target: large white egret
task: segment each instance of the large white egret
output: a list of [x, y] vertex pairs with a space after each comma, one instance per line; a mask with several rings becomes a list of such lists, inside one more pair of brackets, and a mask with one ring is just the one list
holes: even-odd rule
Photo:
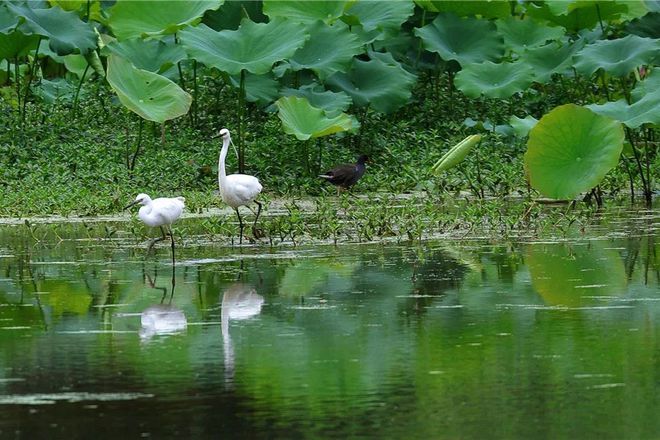
[[185, 206], [185, 201], [184, 197], [167, 198], [157, 198], [152, 200], [147, 194], [142, 193], [137, 195], [134, 201], [123, 209], [127, 209], [137, 204], [141, 205], [138, 216], [142, 222], [151, 227], [159, 227], [163, 236], [153, 240], [149, 247], [149, 249], [158, 241], [166, 240], [166, 234], [164, 227], [167, 229], [171, 239], [172, 257], [173, 265], [175, 261], [175, 252], [174, 254], [175, 245], [173, 235], [171, 230], [171, 226], [181, 215]]
[[357, 163], [353, 164], [342, 164], [320, 175], [321, 178], [325, 179], [330, 183], [337, 186], [339, 192], [340, 188], [348, 189], [353, 185], [364, 175], [366, 168], [366, 162], [370, 160], [367, 155], [362, 155], [357, 158]]
[[222, 139], [223, 143], [219, 158], [219, 166], [218, 177], [220, 193], [223, 201], [235, 210], [239, 221], [240, 232], [239, 239], [239, 244], [242, 244], [243, 232], [244, 226], [238, 208], [241, 206], [246, 206], [253, 202], [257, 204], [258, 208], [253, 225], [253, 231], [255, 230], [258, 218], [260, 214], [262, 207], [261, 203], [255, 199], [259, 195], [263, 188], [258, 179], [254, 176], [243, 174], [226, 174], [225, 162], [229, 146], [231, 139], [229, 130], [225, 128], [220, 130], [219, 135]]

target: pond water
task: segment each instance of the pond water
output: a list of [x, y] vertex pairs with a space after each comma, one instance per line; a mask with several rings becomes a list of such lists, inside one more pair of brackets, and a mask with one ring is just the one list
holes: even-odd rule
[[160, 244], [148, 255], [144, 244], [128, 237], [101, 240], [81, 226], [45, 239], [24, 226], [0, 227], [0, 438], [242, 438], [361, 437], [388, 438], [659, 438], [660, 432], [660, 315], [658, 211], [638, 211], [596, 222], [587, 232], [563, 239], [448, 239], [424, 242], [302, 247], [225, 247], [209, 241], [189, 242], [177, 249], [177, 264], [172, 268], [168, 244]]

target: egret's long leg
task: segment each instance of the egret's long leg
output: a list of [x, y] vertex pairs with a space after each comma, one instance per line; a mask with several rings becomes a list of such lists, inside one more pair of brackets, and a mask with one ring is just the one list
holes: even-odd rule
[[152, 240], [148, 247], [147, 251], [150, 252], [155, 244], [156, 243], [164, 240], [167, 238], [166, 235], [165, 230], [164, 232], [163, 226], [160, 226], [161, 234], [162, 232], [162, 237], [158, 237]]
[[253, 225], [253, 230], [255, 230], [257, 222], [258, 219], [262, 209], [262, 205], [259, 201], [255, 200], [253, 201], [258, 205], [258, 209], [256, 215]]
[[175, 243], [172, 231], [170, 227], [169, 232], [171, 240], [172, 259], [172, 265], [174, 269], [175, 261]]
[[235, 209], [239, 222], [239, 226], [240, 230], [239, 235], [239, 245], [242, 244], [243, 232], [244, 225], [243, 224], [242, 219], [239, 212], [238, 207]]

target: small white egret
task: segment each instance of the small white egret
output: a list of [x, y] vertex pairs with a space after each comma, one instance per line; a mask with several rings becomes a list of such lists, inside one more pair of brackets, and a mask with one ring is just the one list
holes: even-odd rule
[[137, 204], [142, 205], [139, 211], [138, 216], [142, 222], [151, 227], [159, 227], [163, 236], [153, 240], [149, 247], [150, 250], [155, 243], [166, 239], [166, 234], [163, 227], [167, 228], [171, 239], [172, 257], [173, 266], [175, 261], [175, 256], [174, 251], [175, 245], [171, 226], [181, 215], [185, 206], [185, 201], [184, 197], [168, 198], [157, 198], [152, 200], [147, 194], [142, 193], [137, 195], [134, 201], [123, 209], [127, 209]]
[[253, 225], [253, 233], [255, 229], [262, 207], [261, 203], [255, 200], [262, 190], [262, 186], [257, 178], [253, 176], [244, 174], [236, 174], [226, 175], [225, 161], [231, 139], [229, 130], [224, 128], [219, 131], [219, 136], [222, 137], [223, 143], [219, 158], [219, 166], [218, 177], [220, 193], [223, 201], [235, 210], [239, 221], [240, 232], [239, 239], [239, 244], [242, 244], [243, 232], [244, 226], [238, 208], [241, 206], [246, 206], [253, 202], [257, 204], [258, 208]]

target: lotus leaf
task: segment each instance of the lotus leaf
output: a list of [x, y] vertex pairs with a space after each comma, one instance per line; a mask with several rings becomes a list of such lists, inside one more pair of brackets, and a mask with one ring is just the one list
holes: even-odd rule
[[444, 171], [453, 167], [462, 161], [476, 144], [480, 143], [481, 135], [471, 135], [466, 138], [451, 148], [448, 152], [444, 154], [442, 158], [435, 163], [432, 168], [432, 172], [437, 175]]
[[40, 35], [49, 38], [49, 47], [59, 55], [67, 55], [77, 51], [84, 54], [96, 47], [96, 36], [90, 24], [83, 22], [74, 12], [66, 12], [57, 7], [45, 9], [32, 9], [27, 5], [17, 5], [10, 3], [6, 3], [7, 8], [25, 20], [20, 29], [23, 33]]
[[117, 41], [113, 42], [107, 45], [108, 49], [112, 52], [131, 62], [136, 68], [157, 73], [163, 73], [180, 61], [186, 58], [185, 50], [179, 45], [158, 40], [127, 39], [129, 40]]
[[200, 20], [205, 11], [219, 8], [223, 0], [190, 0], [184, 1], [152, 0], [150, 1], [119, 1], [110, 9], [108, 23], [116, 37], [120, 40], [164, 34], [173, 34], [186, 26], [194, 24]]
[[[60, 101], [70, 102], [73, 101], [77, 86], [62, 78], [57, 78], [53, 80], [42, 79], [37, 86], [33, 88], [35, 95], [39, 96], [43, 101], [51, 104]], [[83, 94], [84, 90], [81, 90], [81, 94]]]
[[[270, 103], [276, 99], [279, 95], [278, 92], [279, 84], [270, 72], [262, 75], [255, 75], [248, 72], [245, 76], [245, 80], [244, 85], [246, 93], [246, 99], [250, 102], [258, 102], [264, 104]], [[240, 87], [240, 75], [230, 77], [232, 83], [236, 88]]]
[[607, 172], [617, 164], [623, 147], [624, 133], [621, 124], [607, 117], [599, 115], [586, 108], [571, 104], [567, 104], [555, 108], [541, 119], [530, 132], [524, 159], [531, 185], [545, 196], [557, 199], [572, 199], [581, 192], [589, 190], [599, 184]]
[[430, 24], [414, 30], [415, 34], [421, 38], [426, 49], [438, 53], [445, 61], [454, 60], [462, 65], [498, 60], [504, 53], [504, 44], [502, 36], [498, 33], [494, 24], [489, 21], [473, 18], [459, 18], [452, 13], [439, 14]]
[[524, 118], [519, 118], [515, 115], [510, 117], [509, 122], [514, 131], [515, 135], [519, 137], [526, 137], [534, 126], [538, 123], [537, 119], [530, 115], [529, 115]]
[[387, 2], [370, 0], [362, 0], [351, 5], [344, 18], [351, 24], [355, 22], [359, 23], [365, 31], [379, 30], [380, 31], [398, 31], [403, 23], [414, 13], [414, 3], [410, 1], [391, 1]]
[[71, 54], [63, 57], [63, 61], [68, 71], [76, 75], [79, 81], [85, 74], [85, 79], [89, 79], [89, 78], [93, 72], [93, 70], [88, 69], [88, 63], [85, 57], [81, 55], [77, 54]]
[[182, 43], [192, 57], [210, 67], [214, 67], [231, 75], [238, 75], [243, 69], [255, 74], [263, 74], [269, 72], [273, 64], [284, 59], [292, 56], [296, 50], [303, 46], [307, 36], [303, 25], [287, 21], [286, 19], [277, 18], [266, 24], [255, 23], [247, 19], [243, 20], [238, 30], [217, 32], [202, 24], [197, 27], [184, 29], [180, 34]]
[[458, 1], [444, 0], [415, 0], [415, 3], [424, 9], [431, 12], [450, 12], [462, 17], [471, 16], [480, 16], [486, 18], [504, 18], [511, 15], [510, 5], [506, 2], [496, 0], [492, 1], [482, 0]]
[[112, 53], [108, 58], [107, 80], [118, 95], [119, 99], [127, 108], [148, 120], [161, 123], [167, 120], [173, 119], [187, 113], [192, 101], [192, 97], [173, 82], [163, 76], [134, 67], [130, 62]]
[[294, 135], [297, 139], [302, 140], [324, 136], [357, 128], [357, 122], [347, 114], [343, 113], [333, 118], [329, 118], [322, 109], [316, 108], [310, 105], [306, 98], [301, 98], [293, 96], [280, 98], [276, 103], [279, 110], [278, 115], [283, 125], [284, 131], [288, 134]]
[[487, 97], [504, 99], [510, 97], [515, 93], [523, 91], [529, 87], [533, 81], [533, 73], [530, 67], [526, 64], [520, 62], [496, 64], [488, 61], [480, 64], [470, 64], [458, 73], [455, 78], [455, 86], [467, 96], [475, 98], [482, 94]]
[[31, 50], [35, 49], [40, 37], [36, 35], [26, 35], [19, 31], [16, 31], [8, 34], [4, 34], [0, 33], [0, 59], [13, 59], [18, 56], [26, 56]]
[[660, 12], [651, 12], [644, 16], [631, 22], [626, 28], [626, 32], [643, 37], [653, 38], [657, 39], [660, 38]]
[[295, 22], [307, 23], [322, 20], [327, 23], [332, 23], [343, 15], [345, 7], [349, 2], [345, 0], [335, 1], [329, 1], [279, 0], [264, 0], [263, 5], [263, 12], [267, 15], [272, 18], [276, 17], [287, 18]]
[[660, 59], [660, 40], [645, 38], [634, 35], [630, 35], [614, 40], [601, 40], [586, 46], [575, 56], [576, 61], [575, 67], [581, 74], [590, 75], [601, 69], [614, 76], [625, 76], [639, 66], [651, 64], [656, 60]]
[[319, 21], [309, 25], [307, 29], [310, 35], [309, 39], [302, 48], [298, 49], [289, 61], [290, 66], [295, 70], [310, 69], [322, 80], [338, 71], [346, 71], [352, 60], [353, 56], [362, 52], [362, 46], [356, 35], [348, 31], [347, 26], [340, 22], [331, 26]]
[[348, 109], [351, 103], [351, 98], [344, 92], [334, 92], [325, 90], [322, 86], [315, 84], [310, 84], [296, 89], [285, 88], [281, 92], [283, 96], [294, 96], [306, 98], [312, 106], [323, 109], [326, 113], [328, 117], [333, 117]]
[[10, 33], [15, 29], [19, 22], [19, 18], [7, 8], [6, 3], [0, 3], [0, 33]]
[[336, 73], [326, 81], [327, 86], [336, 91], [344, 91], [351, 97], [355, 105], [362, 107], [370, 105], [374, 110], [385, 113], [389, 113], [398, 109], [410, 99], [412, 88], [416, 80], [416, 76], [408, 72], [395, 60], [388, 54], [381, 54], [368, 62], [354, 58], [352, 68], [348, 73]]
[[584, 45], [584, 40], [579, 40], [575, 42], [562, 44], [553, 43], [540, 47], [526, 50], [521, 56], [521, 61], [531, 67], [536, 81], [540, 83], [548, 83], [554, 73], [562, 73], [573, 66], [572, 56], [579, 51]]
[[545, 45], [548, 40], [558, 40], [565, 35], [564, 29], [560, 27], [552, 27], [546, 26], [532, 18], [519, 19], [514, 17], [509, 17], [506, 19], [496, 21], [498, 31], [502, 34], [506, 46], [515, 52], [521, 53], [526, 49]]
[[215, 30], [237, 30], [242, 19], [248, 18], [255, 22], [264, 23], [269, 21], [267, 16], [263, 14], [261, 2], [247, 0], [247, 1], [232, 0], [224, 3], [219, 9], [207, 11], [204, 15], [203, 23]]
[[571, 2], [559, 1], [553, 1], [530, 5], [527, 9], [527, 13], [530, 17], [546, 20], [564, 27], [570, 31], [578, 31], [584, 29], [592, 29], [602, 21], [606, 22], [610, 20], [631, 19], [646, 13], [643, 9], [638, 7], [632, 2], [600, 1], [584, 1], [580, 0]]

